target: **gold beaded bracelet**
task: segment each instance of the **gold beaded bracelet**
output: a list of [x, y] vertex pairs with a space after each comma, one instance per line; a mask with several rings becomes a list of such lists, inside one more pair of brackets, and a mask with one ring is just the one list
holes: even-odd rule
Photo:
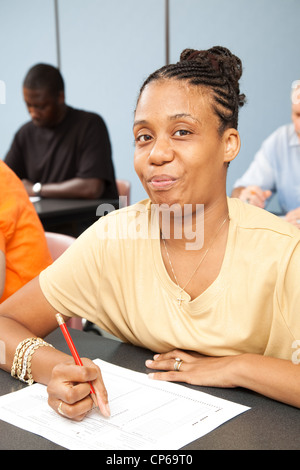
[[19, 357], [22, 357], [22, 349], [27, 347], [32, 343], [35, 338], [28, 338], [19, 343], [19, 344], [16, 349], [11, 370], [11, 374], [14, 378], [16, 376], [16, 372], [19, 360]]
[[34, 381], [31, 370], [31, 365], [32, 357], [36, 349], [43, 346], [48, 346], [53, 348], [53, 346], [40, 338], [27, 338], [20, 343], [16, 349], [16, 352], [14, 357], [13, 364], [11, 370], [11, 375], [16, 378], [29, 385], [33, 385]]

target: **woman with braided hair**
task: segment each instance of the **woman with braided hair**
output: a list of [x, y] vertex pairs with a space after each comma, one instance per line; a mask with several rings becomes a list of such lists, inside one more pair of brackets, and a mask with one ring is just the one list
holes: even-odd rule
[[[15, 362], [23, 340], [29, 337], [44, 337], [57, 327], [55, 315], [59, 311], [66, 320], [71, 316], [83, 316], [122, 340], [154, 351], [155, 355], [146, 362], [150, 379], [183, 382], [203, 386], [230, 387], [244, 387], [296, 407], [300, 406], [300, 372], [291, 347], [300, 337], [300, 320], [297, 309], [300, 304], [299, 274], [300, 256], [300, 235], [296, 228], [267, 212], [226, 196], [227, 166], [239, 153], [238, 112], [245, 100], [239, 89], [242, 66], [241, 61], [226, 48], [214, 47], [206, 51], [184, 50], [178, 63], [165, 66], [150, 75], [141, 88], [135, 111], [133, 129], [135, 144], [134, 161], [135, 169], [150, 199], [106, 215], [93, 225], [52, 265], [37, 278], [0, 306], [0, 339], [6, 341], [8, 361], [3, 367], [8, 371]], [[48, 385], [49, 405], [69, 418], [82, 419], [92, 405], [88, 380], [93, 383], [100, 408], [105, 415], [109, 415], [109, 403], [100, 370], [86, 358], [84, 367], [70, 366], [68, 355], [49, 347], [36, 347], [30, 371], [34, 380]]]

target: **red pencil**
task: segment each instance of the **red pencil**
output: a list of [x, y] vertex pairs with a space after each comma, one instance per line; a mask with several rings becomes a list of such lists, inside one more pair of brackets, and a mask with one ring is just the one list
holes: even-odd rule
[[[56, 314], [56, 318], [59, 326], [65, 338], [70, 350], [76, 364], [82, 366], [83, 366], [83, 364], [74, 344], [66, 325], [63, 318], [61, 314]], [[93, 386], [90, 382], [91, 391], [90, 389], [91, 396], [95, 405], [98, 407], [98, 406], [95, 395], [95, 391]]]

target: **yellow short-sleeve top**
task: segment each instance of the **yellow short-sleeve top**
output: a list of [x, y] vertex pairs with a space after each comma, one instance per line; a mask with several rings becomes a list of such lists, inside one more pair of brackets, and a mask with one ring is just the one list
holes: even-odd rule
[[215, 281], [198, 297], [191, 301], [187, 293], [181, 306], [177, 303], [178, 286], [171, 280], [162, 261], [158, 226], [152, 220], [151, 203], [147, 200], [111, 213], [101, 218], [92, 226], [55, 262], [40, 274], [40, 284], [45, 297], [56, 310], [68, 316], [82, 316], [125, 341], [158, 352], [168, 351], [174, 348], [197, 351], [206, 355], [231, 355], [249, 352], [288, 359], [292, 357], [294, 340], [300, 340], [300, 231], [288, 223], [268, 212], [243, 203], [239, 200], [228, 198], [230, 220], [227, 246], [221, 270]]

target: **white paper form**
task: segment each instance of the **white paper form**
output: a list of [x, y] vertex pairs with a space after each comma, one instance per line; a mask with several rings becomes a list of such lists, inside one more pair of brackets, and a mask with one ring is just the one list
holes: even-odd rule
[[98, 410], [93, 410], [80, 422], [74, 422], [59, 415], [47, 405], [47, 393], [45, 385], [36, 384], [0, 397], [0, 419], [26, 430], [44, 437], [70, 450], [176, 450], [199, 438], [225, 422], [244, 412], [250, 408], [229, 401], [217, 398], [205, 393], [172, 383], [150, 380], [146, 374], [136, 372], [98, 360], [93, 361], [100, 366], [108, 394], [111, 413], [110, 418], [102, 417]]

